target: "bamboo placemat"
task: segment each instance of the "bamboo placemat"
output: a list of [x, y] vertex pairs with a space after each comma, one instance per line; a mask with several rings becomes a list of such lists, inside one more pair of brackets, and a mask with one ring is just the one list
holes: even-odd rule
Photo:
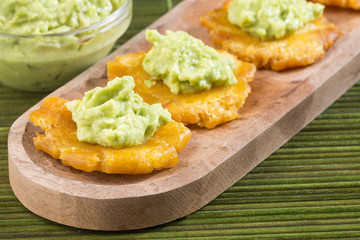
[[[114, 232], [104, 232], [80, 230], [51, 222], [32, 213], [24, 207], [13, 194], [8, 180], [7, 153], [7, 140], [8, 132], [13, 121], [29, 108], [44, 97], [48, 93], [23, 93], [0, 86], [0, 239], [175, 239], [285, 239], [360, 239], [360, 83], [358, 83], [309, 125], [242, 179], [202, 209], [180, 220], [152, 228], [134, 231]], [[119, 46], [181, 1], [161, 0], [134, 0], [134, 18], [129, 30], [118, 42]]]

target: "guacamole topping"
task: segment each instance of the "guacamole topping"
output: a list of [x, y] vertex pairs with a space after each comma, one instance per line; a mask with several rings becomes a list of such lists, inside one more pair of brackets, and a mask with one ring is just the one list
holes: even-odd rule
[[18, 35], [32, 35], [52, 33], [58, 33], [70, 31], [76, 29], [85, 27], [104, 19], [121, 6], [123, 0], [0, 0], [0, 33], [4, 33]]
[[[182, 31], [173, 32], [169, 30], [166, 31], [166, 36], [162, 35], [156, 30], [148, 30], [146, 33], [146, 38], [153, 46], [144, 59], [142, 64], [145, 71], [151, 75], [155, 79], [161, 79], [169, 87], [171, 92], [175, 94], [183, 93], [187, 94], [209, 89], [213, 86], [230, 85], [237, 83], [237, 79], [234, 75], [235, 64], [232, 59], [220, 54], [214, 49], [204, 44], [201, 40], [197, 39]], [[151, 84], [146, 85], [151, 86]]]
[[324, 8], [321, 4], [309, 2], [305, 0], [234, 0], [228, 10], [228, 20], [233, 24], [238, 26], [245, 31], [264, 40], [268, 40], [279, 39], [304, 27], [308, 23], [322, 16]]
[[144, 102], [139, 95], [134, 93], [133, 88], [135, 87], [134, 78], [125, 76], [108, 82], [107, 86], [103, 88], [97, 87], [87, 92], [82, 100], [71, 101], [66, 104], [67, 108], [72, 112], [72, 117], [77, 125], [77, 136], [80, 141], [99, 144], [103, 146], [121, 148], [121, 147], [138, 145], [143, 143], [153, 135], [161, 125], [165, 125], [171, 121], [171, 114], [159, 104], [150, 105]]

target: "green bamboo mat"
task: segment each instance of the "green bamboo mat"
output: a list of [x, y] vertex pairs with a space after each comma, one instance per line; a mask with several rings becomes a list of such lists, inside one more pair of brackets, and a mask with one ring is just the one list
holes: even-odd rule
[[[200, 210], [182, 219], [156, 227], [136, 231], [110, 232], [86, 231], [57, 224], [37, 216], [26, 209], [16, 198], [12, 192], [8, 179], [7, 154], [7, 138], [11, 123], [30, 107], [44, 97], [46, 93], [23, 93], [0, 86], [0, 239], [175, 239], [310, 239], [360, 239], [360, 84], [359, 82], [315, 120], [241, 180]], [[134, 0], [134, 19], [128, 32], [117, 42], [120, 45], [160, 16], [179, 1], [153, 0]]]

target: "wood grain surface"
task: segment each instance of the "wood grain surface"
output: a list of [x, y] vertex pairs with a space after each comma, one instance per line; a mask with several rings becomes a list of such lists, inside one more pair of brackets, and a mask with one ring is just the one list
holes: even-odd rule
[[[360, 47], [357, 43], [360, 36], [360, 17], [356, 12], [336, 9], [327, 9], [326, 14], [329, 20], [337, 24], [343, 32], [342, 36], [321, 62], [308, 67], [281, 72], [259, 71], [252, 85], [252, 92], [241, 112], [242, 118], [209, 131], [192, 126], [192, 137], [188, 145], [180, 154], [180, 163], [172, 169], [157, 171], [152, 174], [140, 176], [107, 175], [100, 173], [84, 173], [65, 166], [45, 154], [34, 149], [31, 139], [39, 129], [35, 128], [28, 120], [28, 114], [39, 106], [39, 103], [21, 116], [13, 125], [10, 131], [8, 140], [10, 181], [15, 194], [26, 207], [37, 214], [53, 221], [72, 226], [89, 229], [110, 230], [137, 229], [161, 224], [184, 216], [202, 207], [236, 182], [295, 134], [319, 114], [356, 82], [360, 75]], [[82, 96], [85, 91], [96, 86], [105, 84], [105, 66], [107, 61], [120, 54], [147, 50], [150, 46], [145, 42], [143, 32], [141, 32], [111, 55], [51, 94], [71, 100]], [[195, 1], [187, 0], [149, 27], [156, 28], [162, 32], [166, 29], [185, 30], [210, 44], [206, 30], [200, 27], [198, 18], [207, 11], [221, 5], [220, 1], [211, 0]]]

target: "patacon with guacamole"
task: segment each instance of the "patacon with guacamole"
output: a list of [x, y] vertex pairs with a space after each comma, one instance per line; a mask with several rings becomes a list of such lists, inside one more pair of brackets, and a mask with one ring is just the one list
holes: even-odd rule
[[185, 147], [190, 137], [190, 131], [183, 124], [171, 120], [171, 114], [159, 104], [151, 105], [143, 102], [142, 98], [133, 91], [135, 84], [133, 78], [129, 76], [113, 79], [104, 87], [97, 87], [86, 92], [82, 100], [69, 101], [55, 97], [48, 97], [42, 103], [39, 109], [31, 113], [29, 117], [32, 122], [42, 128], [44, 134], [38, 134], [34, 139], [35, 148], [50, 154], [54, 159], [61, 159], [62, 163], [87, 172], [100, 171], [107, 173], [134, 174], [142, 174], [151, 172], [156, 168], [166, 168], [174, 166], [178, 161], [178, 152]]
[[33, 91], [44, 91], [51, 90], [63, 84], [74, 77], [95, 62], [102, 58], [111, 50], [116, 40], [127, 28], [131, 19], [131, 0], [1, 0], [0, 5], [0, 81], [3, 85], [22, 90]]
[[259, 68], [268, 68], [278, 71], [296, 67], [309, 65], [318, 61], [324, 56], [326, 52], [335, 42], [341, 33], [335, 25], [329, 22], [323, 14], [324, 6], [320, 4], [309, 2], [305, 0], [228, 0], [221, 8], [210, 11], [200, 18], [201, 24], [209, 30], [210, 37], [217, 46], [234, 54], [239, 58], [246, 61], [253, 62]]
[[148, 52], [134, 53], [119, 56], [113, 61], [108, 62], [107, 71], [109, 80], [126, 75], [134, 76], [136, 86], [134, 90], [149, 104], [160, 103], [170, 112], [174, 120], [187, 124], [194, 124], [211, 129], [223, 123], [231, 121], [240, 117], [238, 111], [243, 105], [250, 91], [249, 82], [253, 80], [256, 68], [253, 64], [238, 60], [235, 56], [222, 50], [216, 50], [206, 45], [200, 40], [182, 31], [175, 32], [167, 30], [163, 36], [156, 30], [147, 30], [146, 39], [154, 45]]

